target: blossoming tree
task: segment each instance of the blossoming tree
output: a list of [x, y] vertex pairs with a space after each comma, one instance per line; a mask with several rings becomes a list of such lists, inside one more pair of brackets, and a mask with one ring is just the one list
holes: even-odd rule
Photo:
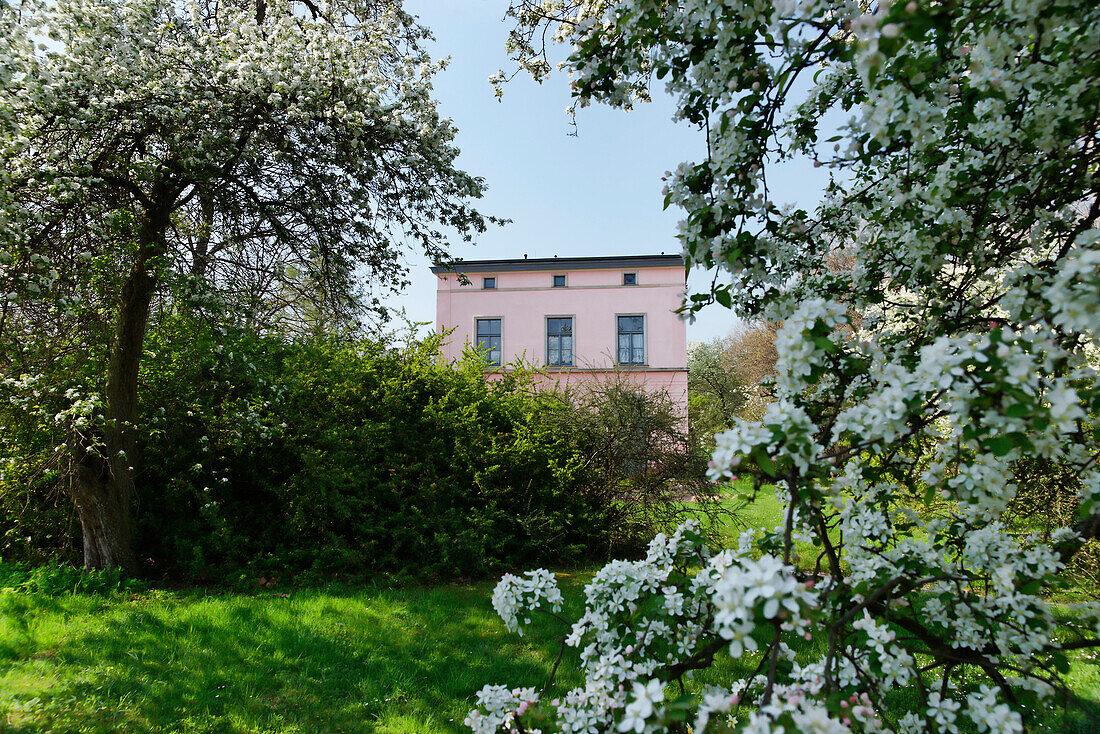
[[[201, 293], [298, 304], [305, 298], [328, 313], [347, 313], [353, 302], [353, 273], [364, 272], [382, 283], [401, 284], [401, 250], [407, 242], [440, 259], [443, 227], [470, 237], [486, 223], [467, 203], [481, 194], [482, 182], [454, 168], [453, 125], [439, 116], [429, 90], [438, 67], [419, 48], [426, 33], [392, 0], [276, 3], [137, 0], [6, 0], [0, 6], [0, 175], [4, 188], [0, 224], [1, 376], [6, 394], [29, 413], [72, 428], [71, 440], [56, 447], [73, 465], [72, 498], [83, 529], [85, 564], [97, 568], [131, 565], [129, 509], [138, 455], [137, 397], [139, 368], [151, 305], [169, 282], [189, 281]], [[59, 353], [96, 355], [105, 352], [103, 384], [72, 387], [50, 382]], [[43, 344], [51, 356], [29, 365], [30, 344]], [[106, 336], [102, 344], [89, 334], [99, 326]]]
[[[630, 107], [659, 78], [678, 103], [677, 115], [706, 134], [709, 155], [670, 174], [665, 202], [685, 210], [679, 233], [688, 263], [723, 269], [727, 278], [711, 292], [689, 296], [688, 313], [714, 300], [743, 314], [778, 321], [776, 399], [759, 422], [742, 422], [718, 437], [711, 472], [716, 481], [743, 473], [775, 486], [786, 507], [780, 526], [744, 535], [737, 550], [709, 551], [690, 525], [653, 542], [645, 561], [611, 563], [588, 585], [586, 610], [566, 642], [580, 648], [585, 684], [550, 702], [533, 690], [488, 686], [467, 722], [475, 731], [649, 732], [653, 731], [850, 732], [1020, 731], [1064, 683], [1068, 651], [1100, 646], [1100, 608], [1092, 602], [1056, 608], [1049, 595], [1065, 586], [1063, 570], [1099, 528], [1097, 330], [1100, 318], [1100, 35], [1100, 6], [1090, 0], [879, 3], [737, 0], [526, 0], [514, 3], [510, 51], [538, 78], [550, 73], [544, 38], [573, 46], [566, 64], [578, 102]], [[1028, 487], [1020, 466], [1037, 458], [1073, 472], [1077, 520], [1040, 537], [1006, 525], [1005, 512]], [[559, 604], [552, 576], [542, 573], [502, 580], [493, 603], [514, 629]], [[768, 174], [773, 164], [800, 157], [831, 173], [825, 196], [813, 211], [781, 205]], [[747, 676], [673, 699], [670, 686], [723, 655], [747, 661]], [[848, 254], [852, 268], [829, 267], [838, 251]]]

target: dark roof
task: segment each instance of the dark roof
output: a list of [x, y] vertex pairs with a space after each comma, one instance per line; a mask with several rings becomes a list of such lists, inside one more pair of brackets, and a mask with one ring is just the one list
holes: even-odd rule
[[453, 268], [434, 265], [431, 269], [433, 273], [460, 272], [549, 271], [553, 270], [606, 269], [683, 266], [683, 258], [679, 255], [631, 255], [627, 256], [538, 258], [456, 261]]

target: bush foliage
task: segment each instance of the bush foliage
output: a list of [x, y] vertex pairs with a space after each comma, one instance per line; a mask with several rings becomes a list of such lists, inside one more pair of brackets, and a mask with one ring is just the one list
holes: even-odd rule
[[[426, 578], [474, 576], [527, 563], [567, 564], [608, 553], [617, 517], [608, 494], [588, 490], [574, 440], [560, 430], [560, 403], [532, 391], [522, 372], [488, 383], [475, 356], [454, 366], [439, 362], [437, 337], [396, 347], [384, 341], [288, 340], [223, 327], [218, 330], [183, 317], [160, 320], [149, 337], [142, 374], [142, 454], [136, 483], [135, 532], [142, 569], [148, 575], [219, 581], [234, 573], [267, 578], [306, 573], [315, 577], [388, 573]], [[26, 560], [79, 559], [79, 535], [61, 485], [66, 480], [47, 426], [39, 424], [4, 444], [6, 471], [0, 479], [0, 512], [9, 527], [4, 555]]]
[[80, 569], [67, 564], [50, 564], [34, 565], [24, 562], [11, 562], [0, 559], [0, 595], [12, 591], [27, 592], [45, 596], [58, 596], [75, 593], [108, 595], [113, 593], [141, 591], [144, 587], [140, 581], [126, 577], [119, 569], [93, 570]]
[[622, 375], [616, 374], [558, 394], [553, 419], [556, 431], [566, 438], [578, 460], [581, 469], [579, 476], [587, 494], [610, 512], [614, 534], [610, 544], [622, 551], [641, 550], [657, 530], [670, 530], [691, 517], [706, 522], [706, 531], [717, 530], [725, 514], [714, 486], [705, 476], [709, 455], [701, 449], [695, 437], [686, 430], [685, 417], [666, 391], [642, 391]]

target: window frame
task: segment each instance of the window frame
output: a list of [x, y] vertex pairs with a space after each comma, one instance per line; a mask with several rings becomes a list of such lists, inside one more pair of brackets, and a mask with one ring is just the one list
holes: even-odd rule
[[[564, 288], [568, 286], [567, 274], [562, 273], [552, 274], [551, 288]], [[561, 278], [561, 284], [556, 283], [558, 278]]]
[[[553, 368], [576, 367], [576, 319], [574, 314], [549, 314], [544, 317], [544, 334], [545, 362], [546, 366]], [[559, 361], [556, 365], [550, 361], [550, 345], [552, 336], [550, 332], [550, 319], [559, 320], [569, 319], [570, 329], [569, 337], [571, 341], [570, 348], [570, 360], [567, 364]], [[559, 333], [553, 337], [558, 339], [558, 350], [560, 356], [562, 334]]]
[[[622, 272], [622, 286], [638, 286], [638, 274], [636, 270], [632, 272]], [[632, 278], [633, 282], [627, 282], [628, 277]]]
[[[497, 276], [482, 276], [482, 290], [497, 290]], [[491, 285], [489, 284], [491, 281]]]
[[[615, 336], [615, 365], [629, 367], [648, 366], [647, 317], [646, 313], [616, 313], [614, 326]], [[640, 332], [624, 332], [627, 334], [640, 336], [642, 354], [641, 361], [630, 360], [625, 362], [620, 359], [621, 355], [620, 338], [624, 333], [620, 329], [620, 318], [640, 318], [642, 322]], [[633, 357], [633, 351], [637, 348], [634, 344], [634, 339], [631, 339], [630, 351]]]
[[[503, 324], [504, 320], [503, 316], [497, 315], [479, 316], [474, 317], [473, 334], [474, 338], [473, 343], [481, 353], [485, 355], [488, 367], [502, 367], [504, 354], [503, 345]], [[499, 333], [495, 335], [491, 333], [485, 335], [485, 338], [491, 339], [495, 337], [498, 341], [498, 349], [500, 353], [499, 360], [495, 362], [491, 359], [492, 349], [491, 340], [487, 349], [483, 348], [481, 342], [482, 336], [479, 332], [479, 322], [489, 322], [497, 321], [499, 325]]]

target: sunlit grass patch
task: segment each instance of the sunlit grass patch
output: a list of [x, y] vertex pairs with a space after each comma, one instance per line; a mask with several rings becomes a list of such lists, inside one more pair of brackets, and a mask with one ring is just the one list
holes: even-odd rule
[[[549, 618], [535, 619], [522, 638], [507, 632], [489, 603], [495, 581], [392, 589], [352, 587], [294, 590], [289, 594], [151, 590], [135, 594], [50, 596], [0, 591], [0, 732], [274, 732], [373, 732], [394, 734], [467, 731], [462, 723], [482, 685], [495, 683], [542, 688], [567, 625]], [[1100, 662], [1092, 651], [1073, 654], [1068, 681], [1077, 698], [1068, 710], [1053, 712], [1039, 722], [1038, 731], [1092, 732], [1100, 721]], [[754, 653], [735, 659], [720, 654], [715, 665], [685, 682], [690, 691], [753, 675], [762, 655]], [[724, 531], [732, 543], [745, 526], [773, 527], [782, 523], [780, 504], [766, 489]], [[583, 588], [593, 569], [558, 573], [565, 600], [564, 618], [574, 620], [583, 612]], [[575, 649], [566, 651], [553, 691], [557, 695], [582, 682]], [[821, 659], [826, 641], [820, 636], [790, 643], [800, 663]], [[894, 691], [887, 702], [901, 710], [907, 692]], [[755, 632], [761, 649], [770, 639], [770, 626]]]
[[[491, 583], [396, 590], [295, 591], [288, 600], [274, 595], [178, 593], [109, 598], [73, 596], [48, 599], [23, 595], [25, 631], [4, 626], [0, 646], [9, 651], [0, 658], [0, 731], [139, 732], [462, 731], [461, 721], [473, 705], [473, 695], [488, 681], [540, 686], [557, 651], [550, 633], [535, 629], [524, 639], [507, 634], [490, 606]], [[580, 596], [576, 582], [565, 579], [562, 584], [575, 602]], [[567, 661], [561, 673], [568, 678], [577, 672]]]

